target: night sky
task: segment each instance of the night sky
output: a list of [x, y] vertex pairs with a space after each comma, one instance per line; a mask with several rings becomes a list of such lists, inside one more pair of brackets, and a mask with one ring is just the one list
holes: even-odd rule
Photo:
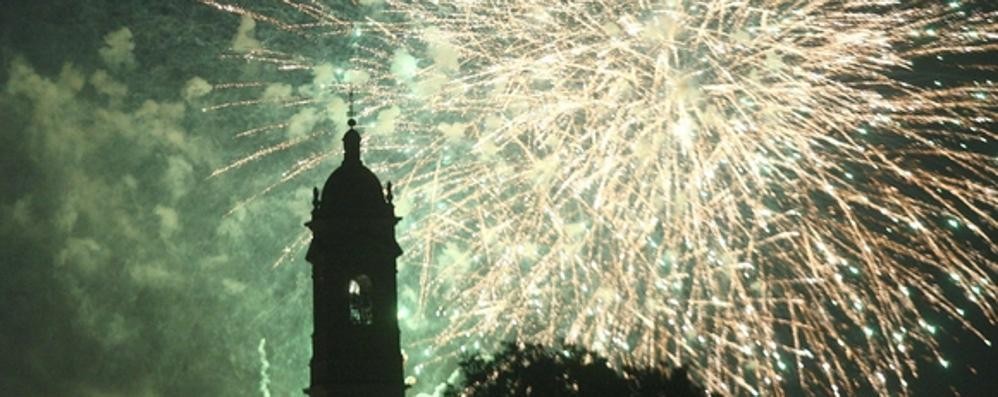
[[[212, 173], [266, 145], [232, 138], [236, 132], [299, 115], [286, 109], [261, 107], [239, 112], [201, 112], [202, 108], [238, 98], [204, 95], [205, 82], [273, 80], [274, 76], [254, 65], [219, 58], [230, 49], [260, 40], [282, 48], [294, 47], [293, 35], [268, 35], [242, 23], [239, 17], [194, 2], [88, 1], [7, 1], [0, 10], [0, 298], [0, 396], [196, 396], [297, 395], [308, 384], [311, 284], [301, 245], [295, 245], [310, 211], [311, 191], [338, 165], [343, 114], [323, 117], [327, 132], [279, 160], [264, 159], [212, 178]], [[949, 364], [945, 369], [926, 353], [919, 364], [921, 378], [908, 381], [914, 395], [983, 395], [998, 388], [998, 354], [953, 319], [929, 310], [925, 316], [939, 328], [936, 339]], [[424, 341], [438, 332], [435, 320], [421, 319], [414, 308], [421, 295], [420, 255], [406, 255], [400, 261], [403, 348], [408, 348], [407, 376], [419, 371], [417, 392], [431, 394], [454, 371], [453, 358], [421, 363], [436, 354]], [[982, 71], [968, 77], [953, 66], [929, 64], [906, 78], [915, 82], [995, 78]], [[287, 168], [287, 158], [326, 151], [334, 153], [303, 174], [262, 194]], [[343, 62], [349, 45], [332, 37], [303, 44], [301, 54]], [[979, 308], [970, 305], [964, 318], [993, 342], [998, 335]], [[995, 247], [968, 235], [983, 257], [994, 292]], [[410, 203], [399, 233], [426, 228], [417, 203]], [[991, 191], [984, 200], [995, 216], [994, 141], [972, 149], [991, 155]], [[374, 171], [392, 179], [391, 156], [381, 144]], [[284, 83], [296, 87], [312, 79], [307, 75], [281, 74]], [[444, 257], [471, 255], [441, 243]], [[365, 5], [335, 7], [362, 15]], [[382, 120], [372, 115], [365, 120], [374, 130]], [[287, 127], [292, 138], [300, 134], [294, 125]], [[994, 294], [980, 299], [993, 306]], [[290, 243], [290, 257], [281, 256]]]

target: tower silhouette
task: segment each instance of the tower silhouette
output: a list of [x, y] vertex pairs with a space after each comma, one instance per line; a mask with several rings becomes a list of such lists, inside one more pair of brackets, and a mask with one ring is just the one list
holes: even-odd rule
[[304, 391], [311, 397], [400, 397], [404, 395], [403, 373], [397, 314], [396, 259], [402, 252], [395, 238], [394, 227], [401, 218], [395, 217], [390, 182], [385, 192], [375, 174], [362, 164], [360, 153], [361, 136], [354, 128], [356, 121], [352, 118], [347, 122], [350, 128], [343, 137], [344, 155], [342, 164], [330, 175], [321, 191], [313, 189], [312, 219], [305, 224], [314, 234], [305, 259], [312, 264], [313, 290], [313, 354], [310, 364], [310, 387]]

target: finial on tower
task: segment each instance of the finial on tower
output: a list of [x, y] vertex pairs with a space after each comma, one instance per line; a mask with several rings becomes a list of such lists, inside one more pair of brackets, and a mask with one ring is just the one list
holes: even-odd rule
[[348, 94], [349, 104], [348, 115], [349, 119], [347, 123], [349, 127], [343, 138], [344, 148], [344, 164], [360, 164], [360, 143], [361, 139], [359, 133], [353, 128], [357, 123], [354, 117], [354, 100], [353, 89], [351, 88]]
[[354, 105], [354, 92], [352, 86], [348, 93], [349, 108], [348, 109], [348, 124], [351, 128], [356, 125]]

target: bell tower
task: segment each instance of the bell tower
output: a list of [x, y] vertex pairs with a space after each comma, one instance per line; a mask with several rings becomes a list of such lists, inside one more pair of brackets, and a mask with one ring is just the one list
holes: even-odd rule
[[402, 397], [404, 393], [403, 373], [397, 313], [396, 259], [403, 253], [395, 238], [394, 227], [401, 218], [395, 216], [390, 182], [384, 190], [376, 175], [362, 163], [360, 152], [361, 136], [354, 128], [356, 121], [352, 118], [348, 121], [349, 129], [343, 137], [344, 153], [343, 162], [328, 178], [321, 191], [314, 189], [311, 220], [305, 224], [314, 234], [305, 259], [312, 264], [314, 322], [312, 356], [310, 363], [310, 387], [304, 390], [310, 397]]

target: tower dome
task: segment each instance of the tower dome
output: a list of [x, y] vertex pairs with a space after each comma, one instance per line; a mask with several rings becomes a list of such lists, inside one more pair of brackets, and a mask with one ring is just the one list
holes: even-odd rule
[[322, 189], [321, 206], [316, 209], [319, 214], [324, 215], [340, 214], [349, 216], [380, 215], [392, 212], [392, 208], [385, 198], [381, 183], [375, 174], [363, 164], [360, 158], [360, 148], [361, 138], [359, 133], [353, 128], [357, 123], [352, 119], [348, 123], [350, 128], [343, 137], [344, 149], [344, 158], [342, 164], [327, 179]]

